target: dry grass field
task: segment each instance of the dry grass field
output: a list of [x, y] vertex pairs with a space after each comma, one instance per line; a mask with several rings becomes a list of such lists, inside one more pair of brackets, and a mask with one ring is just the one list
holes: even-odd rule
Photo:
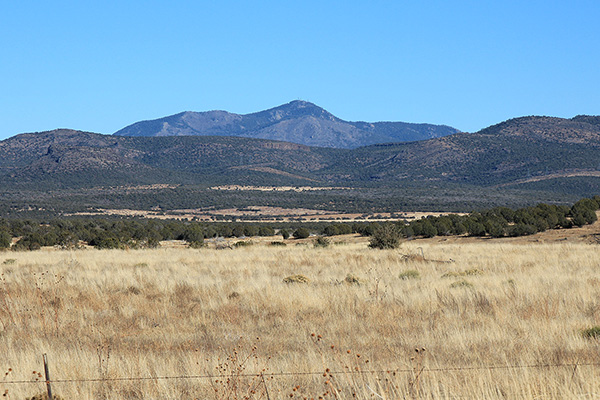
[[[372, 250], [362, 242], [315, 248], [309, 245], [280, 247], [261, 244], [230, 250], [169, 248], [134, 251], [49, 251], [0, 253], [0, 390], [8, 399], [21, 399], [43, 392], [42, 353], [48, 353], [54, 392], [65, 399], [269, 399], [299, 398], [350, 399], [600, 399], [600, 339], [584, 337], [583, 330], [600, 324], [600, 248], [597, 244], [562, 242], [549, 243], [496, 241], [470, 242], [411, 241], [396, 250]], [[285, 277], [304, 275], [309, 282], [284, 283]]]

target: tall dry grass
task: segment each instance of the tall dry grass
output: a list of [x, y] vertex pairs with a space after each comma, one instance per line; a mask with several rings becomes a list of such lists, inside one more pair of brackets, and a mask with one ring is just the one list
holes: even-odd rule
[[[258, 245], [230, 250], [161, 249], [138, 251], [99, 251], [0, 253], [0, 373], [5, 374], [0, 389], [9, 399], [21, 399], [42, 391], [41, 353], [48, 353], [53, 379], [101, 379], [105, 381], [55, 383], [53, 391], [68, 399], [215, 399], [268, 398], [307, 398], [453, 399], [458, 398], [600, 398], [599, 366], [583, 365], [600, 362], [600, 340], [582, 336], [581, 330], [600, 324], [600, 247], [582, 244], [510, 244], [499, 242], [461, 244], [408, 242], [400, 250], [382, 251], [368, 249], [365, 243], [322, 248]], [[114, 381], [121, 377], [208, 376], [214, 378]], [[295, 274], [307, 276], [309, 283], [285, 284], [282, 279]], [[542, 364], [578, 364], [564, 367], [536, 367]], [[12, 380], [33, 381], [29, 384], [7, 384]], [[311, 371], [314, 375], [277, 375]], [[401, 256], [421, 253], [421, 247], [426, 258]], [[523, 366], [519, 368], [485, 368], [489, 366]]]

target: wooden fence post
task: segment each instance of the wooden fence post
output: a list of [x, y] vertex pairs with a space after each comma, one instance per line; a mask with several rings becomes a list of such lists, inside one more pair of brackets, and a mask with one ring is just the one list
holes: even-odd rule
[[45, 375], [47, 390], [48, 400], [53, 400], [51, 388], [48, 363], [46, 352], [45, 354], [44, 352], [43, 356]]

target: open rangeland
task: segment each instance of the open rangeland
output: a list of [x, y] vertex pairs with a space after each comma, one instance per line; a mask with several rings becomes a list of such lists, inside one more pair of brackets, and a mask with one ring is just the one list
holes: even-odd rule
[[579, 399], [600, 397], [600, 339], [582, 332], [600, 324], [600, 246], [581, 242], [458, 242], [410, 241], [397, 250], [374, 250], [359, 242], [316, 248], [310, 245], [273, 246], [263, 243], [227, 250], [166, 248], [134, 251], [49, 251], [0, 253], [0, 369], [0, 390], [8, 399], [21, 399], [44, 391], [42, 353], [48, 353], [53, 392], [65, 399], [277, 399], [289, 398], [360, 399]]

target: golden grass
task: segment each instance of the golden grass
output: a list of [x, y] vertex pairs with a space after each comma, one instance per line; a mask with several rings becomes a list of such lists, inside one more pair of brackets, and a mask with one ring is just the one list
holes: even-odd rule
[[[581, 243], [521, 244], [489, 241], [485, 243], [408, 242], [398, 250], [369, 250], [364, 242], [324, 248], [258, 245], [230, 250], [194, 249], [162, 249], [138, 251], [97, 251], [0, 253], [0, 373], [7, 373], [0, 386], [10, 399], [21, 399], [44, 391], [38, 371], [42, 370], [41, 355], [48, 352], [53, 379], [106, 379], [102, 382], [56, 382], [52, 390], [66, 399], [217, 399], [266, 398], [265, 386], [271, 399], [294, 398], [417, 398], [421, 399], [494, 398], [594, 398], [600, 396], [599, 366], [583, 365], [600, 362], [600, 339], [584, 337], [581, 331], [600, 324], [600, 247]], [[167, 379], [135, 381], [111, 381], [120, 377], [202, 376], [224, 374], [230, 378]], [[575, 364], [579, 366], [487, 369], [486, 366], [528, 366], [541, 364]], [[283, 279], [298, 274], [309, 278], [308, 284], [285, 284]], [[402, 272], [417, 271], [419, 279], [402, 279]], [[316, 375], [274, 375], [269, 374], [310, 371]], [[421, 254], [421, 246], [425, 258], [405, 258], [405, 254]], [[7, 384], [12, 380], [35, 381], [31, 384]], [[345, 277], [352, 276], [359, 284], [349, 283]], [[2, 265], [4, 258], [17, 260]]]

